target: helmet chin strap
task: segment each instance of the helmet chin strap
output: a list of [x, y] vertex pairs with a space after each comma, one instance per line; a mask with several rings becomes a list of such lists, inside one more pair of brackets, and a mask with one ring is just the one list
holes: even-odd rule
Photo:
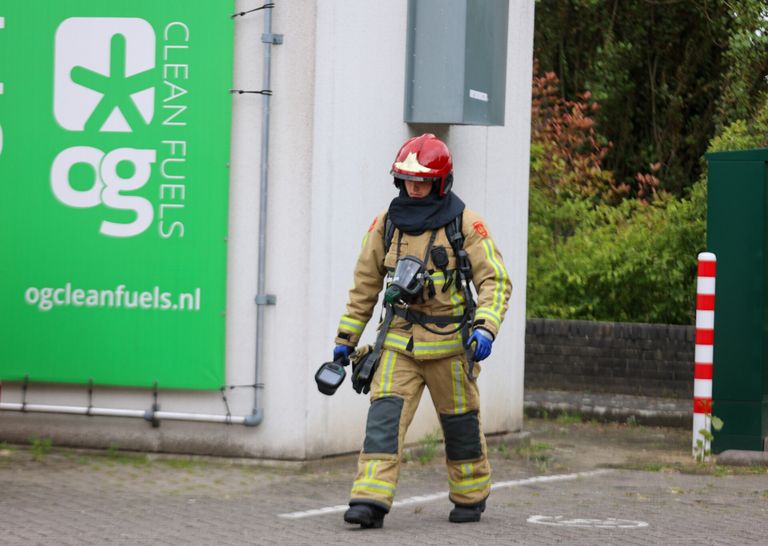
[[440, 197], [444, 198], [451, 191], [453, 182], [453, 174], [451, 171], [445, 178], [445, 180], [443, 184], [443, 195]]

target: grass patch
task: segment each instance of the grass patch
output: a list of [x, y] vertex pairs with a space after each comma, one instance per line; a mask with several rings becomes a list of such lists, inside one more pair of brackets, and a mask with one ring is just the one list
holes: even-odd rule
[[155, 461], [156, 463], [161, 464], [177, 469], [190, 469], [196, 467], [196, 463], [193, 459], [177, 458], [160, 458]]
[[576, 412], [572, 414], [567, 412], [564, 412], [557, 415], [556, 419], [555, 419], [557, 423], [565, 425], [572, 424], [581, 423], [583, 419], [580, 413]]
[[404, 449], [401, 456], [402, 463], [409, 463], [417, 460], [423, 465], [432, 461], [437, 454], [442, 438], [442, 433], [441, 429], [436, 429], [435, 431], [427, 433], [419, 440], [417, 444], [411, 447]]
[[768, 467], [762, 466], [748, 466], [744, 467], [734, 466], [725, 466], [712, 463], [699, 463], [691, 461], [690, 463], [631, 463], [611, 465], [606, 465], [607, 468], [612, 468], [653, 472], [677, 472], [682, 474], [699, 475], [708, 475], [718, 477], [733, 475], [768, 475]]
[[39, 462], [43, 460], [46, 455], [50, 453], [52, 446], [52, 442], [50, 438], [30, 438], [31, 452], [34, 460]]
[[551, 445], [543, 442], [534, 442], [529, 445], [516, 448], [515, 451], [516, 455], [522, 458], [527, 462], [534, 464], [540, 472], [546, 472], [552, 459], [551, 449], [553, 449]]
[[554, 448], [551, 445], [544, 442], [534, 442], [529, 445], [519, 447], [515, 449], [516, 453], [529, 459], [532, 459], [544, 457], [549, 457], [548, 451], [550, 451]]
[[437, 448], [440, 442], [441, 435], [439, 431], [435, 431], [430, 433], [425, 434], [421, 441], [421, 446], [418, 452], [418, 459], [421, 464], [427, 464], [434, 458], [437, 453]]
[[148, 464], [149, 460], [146, 454], [140, 453], [129, 453], [120, 451], [118, 447], [112, 443], [106, 451], [105, 457], [112, 463], [121, 464], [129, 464], [135, 466], [142, 466]]
[[627, 426], [631, 428], [637, 428], [641, 429], [644, 428], [638, 421], [635, 415], [630, 415], [626, 420], [625, 422], [626, 426]]

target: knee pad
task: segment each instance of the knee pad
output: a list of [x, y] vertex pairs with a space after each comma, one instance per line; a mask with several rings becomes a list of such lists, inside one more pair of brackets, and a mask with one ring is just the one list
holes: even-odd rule
[[477, 410], [458, 415], [445, 415], [441, 414], [440, 417], [445, 439], [446, 456], [448, 460], [455, 461], [478, 459], [482, 457], [482, 448], [481, 444], [478, 412]]
[[398, 453], [398, 440], [400, 420], [404, 403], [404, 399], [394, 396], [388, 396], [372, 401], [368, 414], [365, 440], [363, 449], [364, 453]]

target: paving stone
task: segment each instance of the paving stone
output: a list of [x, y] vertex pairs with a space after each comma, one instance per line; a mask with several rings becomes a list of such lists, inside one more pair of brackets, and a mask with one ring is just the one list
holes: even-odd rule
[[[457, 525], [446, 520], [450, 505], [447, 498], [394, 508], [381, 530], [362, 530], [344, 523], [340, 512], [298, 519], [285, 519], [282, 514], [345, 504], [355, 468], [354, 456], [310, 464], [305, 468], [277, 468], [238, 464], [231, 460], [155, 458], [151, 460], [89, 455], [59, 449], [37, 460], [26, 449], [14, 448], [0, 460], [0, 545], [56, 544], [93, 545], [298, 544], [461, 544], [677, 544], [765, 544], [768, 540], [768, 474], [714, 476], [611, 468], [600, 474], [570, 480], [532, 483], [494, 490], [481, 523]], [[637, 459], [646, 464], [686, 458], [689, 442], [683, 431], [658, 428], [528, 421], [532, 444], [492, 448], [493, 476], [495, 483], [546, 475], [580, 472]], [[424, 465], [414, 462], [404, 465], [397, 499], [446, 491], [445, 470], [437, 459]], [[647, 524], [636, 528], [606, 528], [618, 520]], [[603, 522], [603, 527], [595, 528], [595, 520]], [[536, 519], [558, 525], [535, 523]]]

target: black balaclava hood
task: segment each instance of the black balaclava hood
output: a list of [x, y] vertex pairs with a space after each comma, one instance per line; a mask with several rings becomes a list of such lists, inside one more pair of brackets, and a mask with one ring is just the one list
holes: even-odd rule
[[420, 199], [413, 199], [408, 196], [404, 183], [400, 182], [399, 186], [400, 194], [391, 201], [388, 212], [388, 216], [396, 227], [403, 232], [411, 234], [418, 234], [428, 230], [432, 230], [443, 227], [449, 223], [465, 209], [465, 203], [451, 191], [444, 198], [440, 198], [434, 188], [428, 196]]

